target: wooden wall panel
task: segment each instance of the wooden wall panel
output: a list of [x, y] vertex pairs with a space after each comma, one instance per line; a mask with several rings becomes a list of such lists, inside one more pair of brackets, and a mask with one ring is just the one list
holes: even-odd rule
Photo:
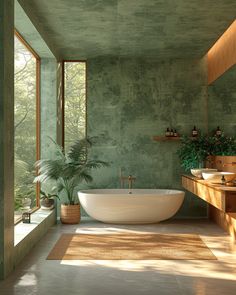
[[236, 156], [209, 156], [207, 161], [206, 162], [206, 167], [209, 168], [215, 168], [219, 171], [230, 172], [236, 173]]
[[212, 83], [214, 81], [232, 66], [236, 64], [236, 19], [231, 25], [217, 41], [213, 46], [208, 52], [207, 54], [208, 70], [208, 85]]

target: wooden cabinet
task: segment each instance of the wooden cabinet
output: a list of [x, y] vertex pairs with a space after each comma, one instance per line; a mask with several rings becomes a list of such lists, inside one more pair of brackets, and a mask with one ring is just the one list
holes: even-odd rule
[[213, 184], [208, 183], [204, 180], [191, 176], [183, 175], [182, 178], [182, 184], [184, 188], [204, 200], [209, 204], [209, 219], [213, 221], [230, 234], [230, 235], [236, 243], [236, 187], [230, 187]]
[[231, 212], [236, 212], [236, 187], [231, 187], [223, 186], [219, 184], [212, 184], [208, 182], [205, 180], [199, 179], [195, 177], [186, 175], [182, 175], [182, 184], [185, 189], [191, 192], [202, 199], [215, 207], [220, 210], [227, 213], [228, 212], [233, 213]]

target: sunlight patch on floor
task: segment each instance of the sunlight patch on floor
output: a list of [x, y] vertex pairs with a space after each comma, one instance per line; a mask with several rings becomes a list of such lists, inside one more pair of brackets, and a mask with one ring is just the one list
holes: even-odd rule
[[199, 269], [201, 273], [201, 276], [207, 278], [235, 280], [236, 278], [235, 264], [224, 263], [224, 271], [222, 271], [222, 264], [219, 270], [217, 261], [193, 261], [195, 260], [187, 261], [181, 261], [177, 260], [177, 262], [168, 260], [148, 260], [150, 261], [142, 260], [135, 261], [133, 260], [72, 260], [64, 260], [59, 263], [62, 265], [70, 265], [82, 267], [85, 266], [87, 267], [91, 266], [100, 266], [106, 268], [106, 267], [123, 271], [140, 272], [144, 272], [155, 271], [164, 275], [165, 274], [181, 275], [195, 277], [199, 277]]

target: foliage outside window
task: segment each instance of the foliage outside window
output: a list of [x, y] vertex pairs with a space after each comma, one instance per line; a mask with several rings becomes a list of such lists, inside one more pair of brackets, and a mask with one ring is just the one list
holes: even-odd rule
[[86, 63], [79, 61], [65, 61], [64, 64], [64, 147], [67, 151], [73, 143], [79, 139], [82, 139], [86, 137]]
[[21, 217], [23, 211], [29, 210], [37, 206], [37, 190], [33, 181], [35, 174], [34, 164], [37, 159], [38, 142], [37, 133], [38, 124], [37, 119], [37, 98], [38, 79], [37, 75], [38, 71], [38, 60], [29, 48], [22, 41], [21, 36], [17, 34], [15, 37], [15, 42], [14, 87], [14, 95], [15, 97], [14, 104], [14, 177], [15, 209], [15, 222]]

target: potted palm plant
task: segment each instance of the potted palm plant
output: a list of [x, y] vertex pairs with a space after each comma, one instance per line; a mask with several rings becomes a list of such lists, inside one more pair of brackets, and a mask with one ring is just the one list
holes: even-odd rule
[[63, 223], [72, 224], [79, 223], [80, 219], [80, 205], [78, 199], [76, 187], [83, 181], [87, 182], [91, 182], [93, 179], [91, 175], [91, 169], [95, 168], [99, 168], [103, 166], [108, 166], [107, 162], [102, 161], [95, 159], [88, 159], [87, 154], [88, 148], [91, 147], [91, 140], [84, 138], [86, 139], [78, 140], [69, 148], [67, 154], [62, 147], [53, 141], [56, 148], [56, 154], [54, 159], [43, 159], [36, 162], [36, 166], [39, 175], [35, 178], [35, 182], [45, 183], [52, 180], [56, 182], [56, 187], [58, 194], [64, 195], [66, 202], [61, 205], [61, 222]]

